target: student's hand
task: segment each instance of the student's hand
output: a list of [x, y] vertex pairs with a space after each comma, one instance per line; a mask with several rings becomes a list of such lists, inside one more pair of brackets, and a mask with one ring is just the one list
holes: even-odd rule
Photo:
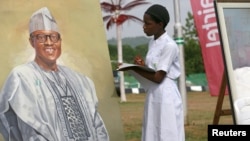
[[145, 63], [143, 59], [140, 55], [137, 55], [134, 59], [134, 64], [145, 66]]

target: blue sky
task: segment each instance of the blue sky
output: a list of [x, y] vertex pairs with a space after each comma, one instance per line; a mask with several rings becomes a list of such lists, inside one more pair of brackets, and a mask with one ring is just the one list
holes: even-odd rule
[[[175, 19], [174, 14], [175, 16], [174, 9], [174, 3], [172, 3], [176, 0], [146, 0], [151, 3], [150, 4], [139, 6], [132, 10], [126, 13], [127, 14], [133, 15], [137, 17], [142, 19], [143, 17], [143, 15], [146, 9], [153, 4], [160, 4], [164, 6], [168, 9], [170, 16], [170, 22], [166, 29], [170, 36], [171, 34], [171, 37], [174, 33], [174, 29]], [[130, 37], [145, 36], [142, 29], [142, 25], [133, 21], [129, 21], [129, 22], [124, 23], [122, 27], [122, 31], [121, 33], [123, 38], [126, 37]], [[190, 12], [192, 12], [190, 4], [190, 0], [179, 0], [181, 23], [183, 26], [185, 23], [185, 18], [187, 17], [187, 13]], [[114, 25], [113, 27], [108, 30], [107, 31], [105, 26], [106, 34], [107, 39], [115, 38], [116, 36], [116, 29]], [[110, 2], [110, 0], [100, 0], [101, 2], [105, 1]], [[129, 2], [131, 0], [126, 0]], [[107, 13], [103, 13], [104, 15]]]

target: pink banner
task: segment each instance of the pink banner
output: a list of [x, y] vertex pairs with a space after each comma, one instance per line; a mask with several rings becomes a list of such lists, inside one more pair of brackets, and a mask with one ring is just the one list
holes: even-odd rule
[[198, 34], [199, 39], [203, 57], [204, 65], [210, 93], [210, 95], [215, 96], [219, 95], [220, 87], [223, 73], [224, 69], [224, 65], [222, 55], [222, 50], [221, 50], [219, 34], [217, 26], [216, 15], [213, 0], [190, 0], [194, 18], [194, 20]]

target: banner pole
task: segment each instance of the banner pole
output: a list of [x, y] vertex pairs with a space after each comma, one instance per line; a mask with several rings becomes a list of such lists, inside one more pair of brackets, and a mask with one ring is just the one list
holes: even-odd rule
[[180, 15], [179, 0], [173, 0], [174, 4], [175, 20], [174, 30], [176, 43], [177, 43], [180, 49], [180, 60], [181, 70], [181, 74], [179, 78], [179, 86], [180, 92], [182, 96], [183, 105], [184, 111], [184, 120], [185, 124], [188, 124], [187, 111], [187, 103], [186, 92], [185, 71], [184, 54], [184, 49], [183, 44], [184, 42], [182, 32], [182, 26], [180, 20]]

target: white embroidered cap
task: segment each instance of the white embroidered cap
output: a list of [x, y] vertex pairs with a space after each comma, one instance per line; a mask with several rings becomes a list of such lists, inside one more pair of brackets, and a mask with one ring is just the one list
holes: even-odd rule
[[29, 33], [31, 33], [38, 30], [50, 30], [55, 31], [59, 33], [59, 30], [56, 22], [54, 18], [51, 14], [47, 7], [44, 7], [40, 9], [33, 13], [30, 19], [29, 28]]

